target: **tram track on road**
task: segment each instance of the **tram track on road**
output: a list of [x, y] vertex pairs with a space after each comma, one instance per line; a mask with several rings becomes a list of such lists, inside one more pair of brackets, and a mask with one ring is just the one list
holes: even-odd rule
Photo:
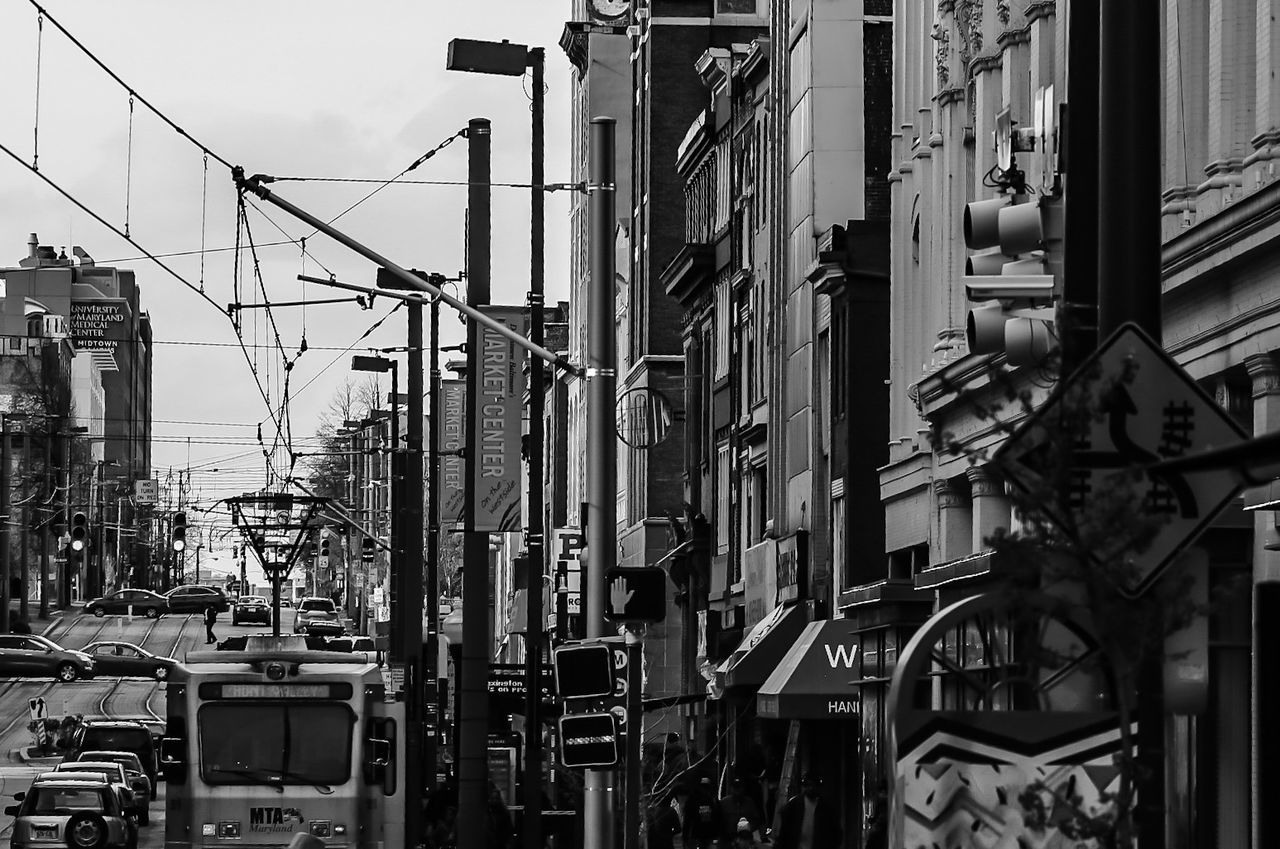
[[[98, 713], [105, 717], [111, 717], [115, 715], [109, 708], [111, 700], [117, 695], [122, 684], [130, 678], [119, 677], [113, 680], [111, 688], [100, 698], [98, 706]], [[184, 618], [167, 651], [163, 656], [174, 657], [177, 650], [184, 638], [186, 625], [191, 621], [192, 616], [188, 614]], [[151, 706], [152, 699], [157, 691], [156, 682], [150, 684], [152, 689], [142, 704], [142, 708], [155, 722], [163, 722], [164, 718], [157, 713]], [[156, 618], [151, 624], [139, 645], [145, 647], [146, 641], [150, 639], [155, 628], [161, 620]]]
[[[15, 711], [15, 717], [0, 729], [0, 739], [7, 737], [21, 721], [30, 721], [19, 711]], [[7, 681], [0, 691], [0, 700], [20, 685], [28, 682], [31, 680], [18, 678]], [[31, 698], [40, 698], [50, 693], [58, 682], [55, 680], [42, 682], [40, 688]], [[93, 636], [83, 644], [87, 645], [95, 641], [102, 635], [106, 628], [108, 623], [103, 621], [98, 627]]]

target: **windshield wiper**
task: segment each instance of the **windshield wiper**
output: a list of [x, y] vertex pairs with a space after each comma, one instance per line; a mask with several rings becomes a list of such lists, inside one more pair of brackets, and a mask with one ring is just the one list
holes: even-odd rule
[[281, 779], [289, 779], [313, 787], [319, 791], [324, 795], [328, 795], [334, 792], [333, 788], [329, 785], [324, 783], [318, 782], [304, 774], [288, 770], [281, 770], [276, 773]]
[[216, 772], [248, 779], [252, 783], [277, 789], [280, 793], [284, 792], [281, 782], [281, 776], [262, 768], [252, 769], [228, 768], [218, 768]]

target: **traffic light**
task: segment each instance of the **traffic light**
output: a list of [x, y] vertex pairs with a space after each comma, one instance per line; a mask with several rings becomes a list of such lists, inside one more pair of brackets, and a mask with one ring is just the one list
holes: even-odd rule
[[366, 537], [362, 538], [361, 557], [362, 563], [373, 563], [375, 558], [375, 553], [376, 547], [374, 541], [371, 537]]
[[[966, 247], [977, 252], [966, 259], [964, 282], [968, 299], [975, 302], [966, 320], [966, 341], [972, 354], [1005, 354], [1009, 365], [1020, 366], [1038, 363], [1055, 345], [1053, 300], [1057, 297], [1062, 265], [1062, 198], [1055, 192], [1047, 192], [1034, 201], [1028, 197], [1023, 176], [1016, 166], [1015, 153], [1032, 150], [1037, 131], [1020, 129], [1003, 112], [995, 137], [1003, 193], [996, 197], [967, 203], [962, 222]], [[1046, 168], [1053, 168], [1046, 155]]]
[[88, 518], [84, 511], [76, 511], [72, 518], [70, 548], [75, 552], [82, 552], [87, 548], [89, 540]]
[[556, 648], [553, 652], [553, 665], [557, 693], [563, 699], [577, 699], [598, 698], [613, 695], [616, 685], [616, 672], [613, 650], [608, 644], [598, 643], [569, 643]]
[[185, 511], [174, 512], [172, 519], [171, 538], [172, 549], [177, 552], [185, 551], [186, 543], [187, 519]]
[[619, 763], [619, 730], [616, 716], [610, 712], [567, 715], [560, 717], [558, 721], [561, 763], [565, 768], [614, 766]]
[[322, 537], [320, 545], [320, 557], [327, 562], [330, 557], [330, 538], [326, 535]]

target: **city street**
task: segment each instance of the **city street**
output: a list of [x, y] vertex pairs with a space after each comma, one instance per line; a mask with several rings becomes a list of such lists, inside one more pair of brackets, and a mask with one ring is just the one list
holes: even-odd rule
[[[28, 699], [45, 697], [52, 715], [80, 714], [87, 718], [107, 717], [139, 720], [152, 725], [163, 723], [165, 710], [162, 685], [149, 679], [101, 677], [69, 684], [57, 684], [51, 679], [0, 679], [0, 795], [7, 806], [15, 793], [25, 790], [43, 767], [23, 761], [20, 753], [33, 742], [28, 727]], [[56, 623], [46, 636], [66, 648], [79, 648], [97, 640], [121, 640], [137, 644], [157, 654], [183, 659], [192, 648], [204, 648], [204, 631], [201, 616], [167, 616], [154, 620], [137, 617], [128, 622], [125, 617], [97, 617], [76, 614]], [[139, 846], [145, 849], [164, 846], [164, 782], [160, 782], [156, 799], [153, 803], [151, 825], [141, 828]], [[12, 817], [0, 817], [0, 849], [9, 847]], [[223, 616], [216, 627], [220, 637], [233, 631], [228, 616]], [[257, 633], [262, 626], [247, 625], [234, 628], [238, 633]]]

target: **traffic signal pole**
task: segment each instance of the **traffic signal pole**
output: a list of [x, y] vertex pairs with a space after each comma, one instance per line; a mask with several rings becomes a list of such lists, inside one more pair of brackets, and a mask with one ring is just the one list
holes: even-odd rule
[[[525, 849], [543, 849], [542, 801], [543, 769], [541, 708], [544, 629], [546, 621], [543, 610], [544, 541], [543, 491], [544, 479], [543, 422], [545, 391], [543, 361], [536, 357], [529, 357], [529, 388], [528, 513], [527, 561], [529, 572], [527, 577], [526, 654], [525, 752], [522, 832]], [[532, 68], [532, 99], [530, 226], [531, 250], [529, 296], [531, 341], [538, 346], [544, 343], [544, 127], [544, 87], [545, 51], [541, 47], [528, 50], [528, 61]]]
[[[475, 322], [467, 324], [467, 374], [465, 496], [463, 547], [463, 634], [459, 677], [460, 715], [454, 718], [459, 740], [457, 842], [458, 847], [485, 847], [487, 840], [487, 743], [489, 704], [487, 688], [490, 634], [488, 630], [489, 569], [488, 532], [472, 530], [475, 522], [475, 482], [478, 465], [477, 446], [470, 443], [479, 416], [480, 374], [479, 328]], [[467, 303], [473, 307], [490, 303], [491, 218], [490, 175], [491, 143], [489, 119], [472, 119], [467, 126], [468, 162]]]
[[[616, 386], [615, 282], [614, 231], [616, 224], [616, 179], [615, 168], [616, 122], [612, 117], [591, 118], [589, 142], [589, 224], [590, 285], [588, 295], [586, 386], [587, 424], [587, 568], [583, 581], [587, 639], [606, 636], [605, 607], [605, 576], [616, 562], [616, 492], [617, 486], [615, 414]], [[610, 769], [587, 769], [584, 778], [584, 846], [594, 849], [609, 849], [614, 846], [615, 771]]]

